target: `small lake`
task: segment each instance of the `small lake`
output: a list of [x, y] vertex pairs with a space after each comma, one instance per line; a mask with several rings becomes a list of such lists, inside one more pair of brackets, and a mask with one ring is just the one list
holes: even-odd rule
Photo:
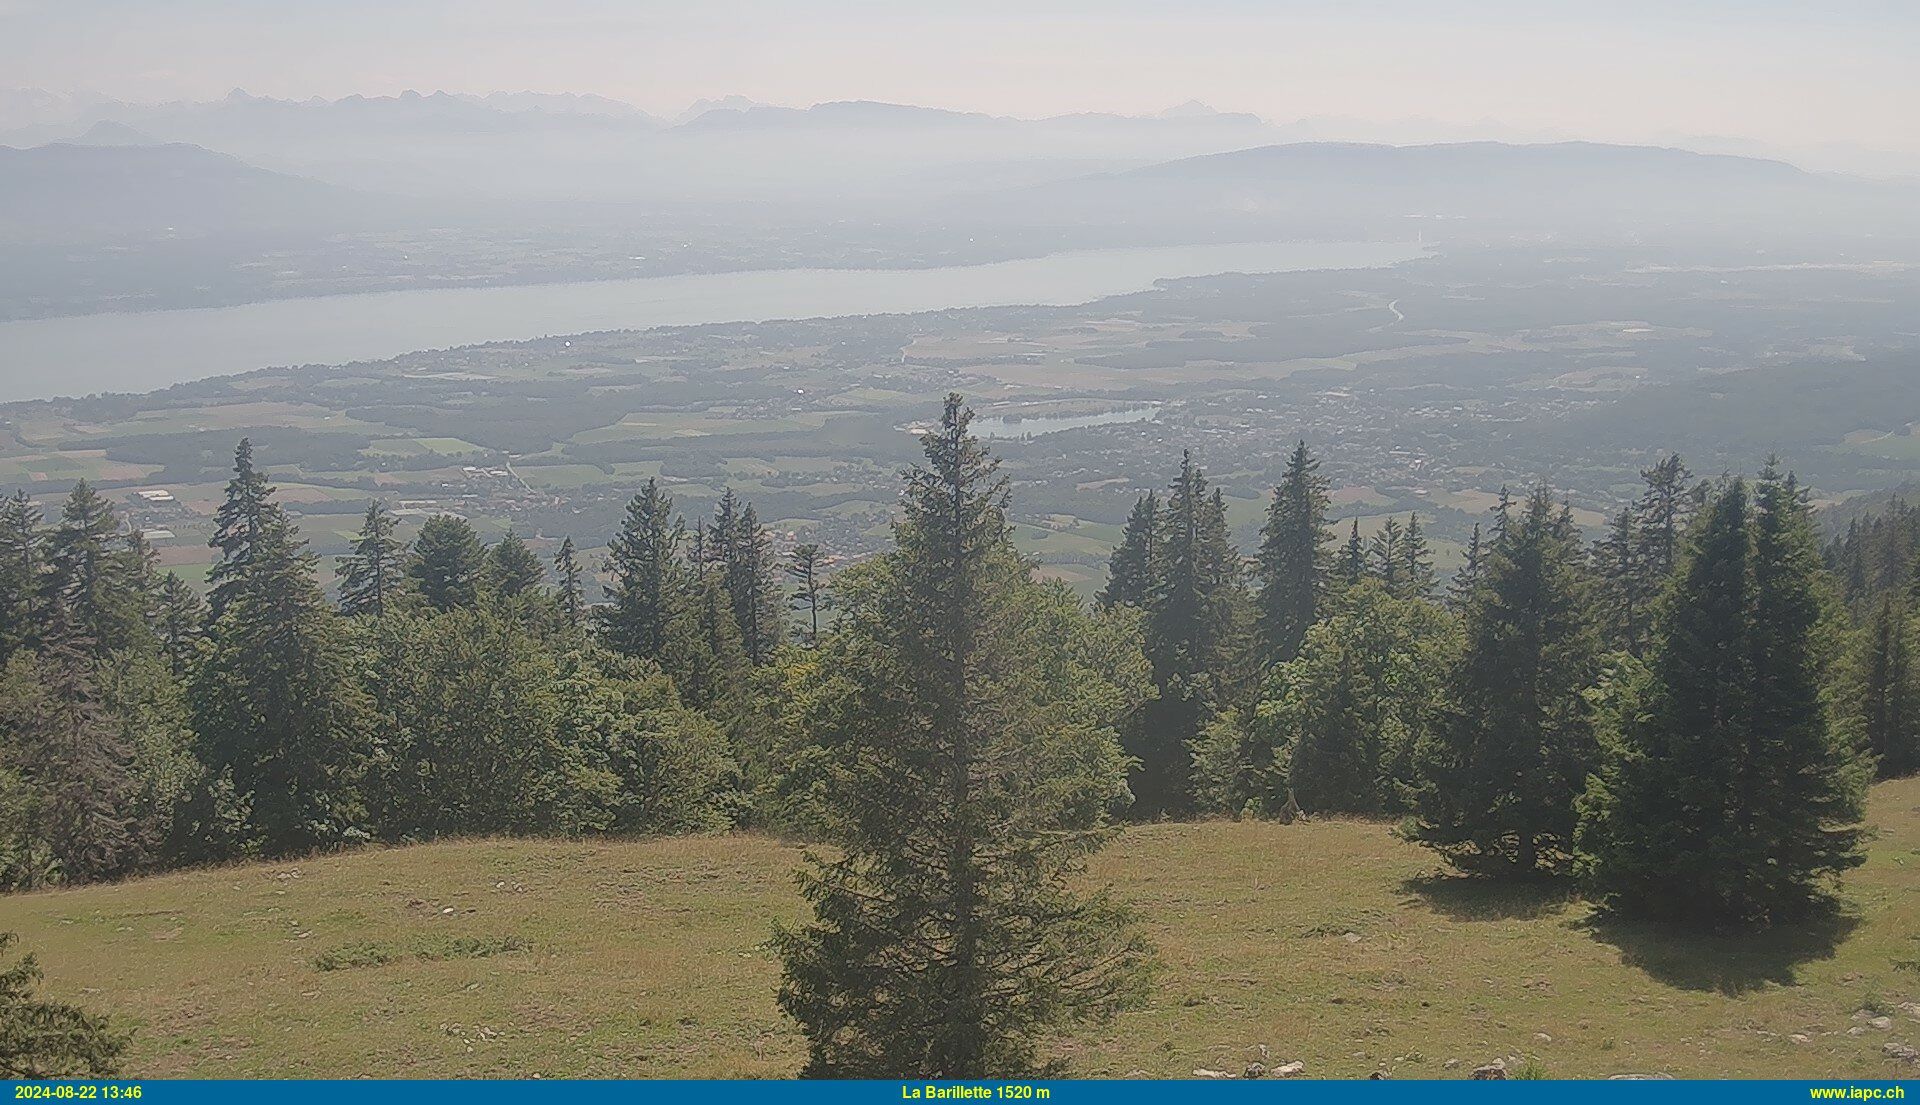
[[1062, 252], [1037, 258], [980, 265], [906, 270], [812, 269], [753, 271], [542, 285], [400, 291], [281, 300], [217, 308], [87, 315], [0, 323], [0, 402], [111, 391], [142, 392], [192, 380], [279, 365], [330, 364], [387, 358], [412, 351], [605, 330], [1014, 305], [1068, 305], [1148, 289], [1158, 280], [1219, 274], [1382, 267], [1422, 256], [1425, 248], [1413, 243], [1272, 242]]
[[970, 423], [970, 428], [976, 435], [987, 438], [1016, 439], [1093, 426], [1148, 421], [1158, 418], [1159, 406], [1152, 405], [1088, 414], [978, 417]]

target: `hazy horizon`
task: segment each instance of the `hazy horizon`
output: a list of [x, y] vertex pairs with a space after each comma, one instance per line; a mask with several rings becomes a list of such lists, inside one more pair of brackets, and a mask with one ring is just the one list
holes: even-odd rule
[[281, 6], [267, 19], [230, 0], [187, 0], [166, 6], [128, 1], [0, 0], [0, 61], [9, 85], [146, 102], [215, 99], [236, 88], [275, 99], [497, 90], [600, 94], [670, 118], [695, 101], [732, 95], [788, 106], [862, 99], [1032, 118], [1093, 110], [1148, 115], [1191, 100], [1280, 121], [1329, 116], [1384, 122], [1423, 118], [1457, 127], [1493, 123], [1532, 136], [1639, 142], [1693, 137], [1738, 138], [1784, 147], [1920, 148], [1910, 110], [1920, 99], [1920, 69], [1909, 62], [1920, 41], [1920, 9], [1891, 0], [1852, 0], [1814, 13], [1791, 3], [1702, 0], [1678, 6], [1631, 0], [1601, 16], [1566, 5], [1483, 0], [1435, 9], [1403, 0], [1250, 2], [1205, 0], [1176, 9], [1145, 3], [931, 4], [904, 11], [864, 0], [835, 0], [800, 13], [762, 0], [726, 0], [697, 6], [557, 0], [537, 11], [503, 0], [300, 3]]

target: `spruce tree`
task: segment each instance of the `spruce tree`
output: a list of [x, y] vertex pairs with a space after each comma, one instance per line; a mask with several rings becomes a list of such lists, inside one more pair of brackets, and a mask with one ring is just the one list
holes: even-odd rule
[[[44, 976], [33, 955], [28, 954], [0, 969], [0, 1079], [15, 1081], [40, 1081], [65, 1078], [107, 1079], [119, 1074], [119, 1061], [130, 1042], [130, 1033], [115, 1029], [105, 1017], [88, 1013], [65, 1003], [36, 996], [33, 990]], [[17, 941], [16, 933], [0, 931], [0, 955], [8, 954]]]
[[1821, 697], [1817, 627], [1822, 615], [1817, 554], [1808, 508], [1795, 482], [1768, 469], [1751, 502], [1744, 482], [1730, 479], [1714, 493], [1684, 546], [1676, 578], [1660, 603], [1652, 648], [1644, 675], [1628, 690], [1609, 739], [1605, 764], [1581, 803], [1582, 866], [1602, 900], [1626, 914], [1714, 927], [1767, 924], [1800, 916], [1824, 901], [1833, 876], [1859, 863], [1866, 763], [1829, 721]]
[[1401, 544], [1399, 590], [1394, 593], [1397, 598], [1425, 600], [1430, 598], [1438, 583], [1429, 546], [1420, 525], [1418, 513], [1409, 514]]
[[1318, 474], [1319, 462], [1311, 456], [1304, 442], [1298, 443], [1270, 505], [1253, 571], [1259, 586], [1255, 602], [1255, 632], [1262, 661], [1282, 664], [1296, 655], [1309, 627], [1319, 620], [1330, 562], [1327, 549], [1326, 515], [1330, 505], [1327, 481]]
[[1592, 626], [1580, 538], [1569, 511], [1541, 487], [1531, 495], [1517, 518], [1508, 518], [1489, 553], [1485, 581], [1471, 597], [1464, 615], [1464, 651], [1446, 680], [1451, 695], [1433, 729], [1416, 745], [1413, 767], [1418, 779], [1410, 792], [1414, 815], [1405, 832], [1458, 866], [1523, 874], [1563, 868], [1571, 858], [1575, 803], [1595, 758], [1594, 724], [1585, 694], [1599, 673], [1600, 646]]
[[486, 551], [483, 575], [486, 585], [495, 595], [507, 598], [536, 593], [544, 586], [546, 577], [544, 567], [538, 558], [514, 530], [510, 528], [500, 541]]
[[1623, 508], [1611, 522], [1607, 535], [1594, 545], [1592, 560], [1599, 591], [1603, 637], [1610, 646], [1637, 655], [1643, 652], [1649, 595], [1645, 594], [1644, 576], [1641, 570], [1642, 546], [1635, 509]]
[[1148, 601], [1161, 523], [1159, 502], [1154, 492], [1150, 491], [1137, 500], [1123, 528], [1120, 541], [1110, 559], [1108, 580], [1096, 599], [1103, 609], [1122, 605], [1144, 608]]
[[790, 555], [787, 573], [796, 583], [791, 599], [805, 614], [807, 621], [807, 646], [816, 649], [819, 643], [819, 615], [824, 602], [823, 577], [824, 568], [820, 546], [814, 543], [803, 543], [795, 548]]
[[1409, 586], [1406, 571], [1405, 533], [1397, 519], [1388, 517], [1370, 539], [1368, 550], [1371, 576], [1381, 581], [1388, 593], [1397, 597], [1404, 596]]
[[428, 519], [416, 539], [406, 567], [406, 575], [412, 587], [429, 608], [438, 611], [472, 607], [478, 599], [487, 555], [471, 523], [457, 515], [441, 514]]
[[1004, 476], [967, 427], [971, 412], [950, 396], [939, 429], [925, 438], [926, 466], [910, 471], [894, 551], [843, 576], [843, 627], [829, 643], [839, 696], [820, 707], [812, 725], [838, 766], [829, 778], [833, 859], [820, 859], [802, 883], [813, 919], [775, 938], [784, 969], [778, 1000], [808, 1038], [810, 1076], [949, 1079], [1020, 1076], [1044, 1069], [1039, 1044], [1064, 1028], [1105, 1019], [1142, 995], [1146, 951], [1118, 906], [1070, 885], [1086, 857], [1108, 837], [1105, 809], [1122, 791], [1119, 749], [1086, 694], [1104, 675], [1076, 664], [1069, 645], [1081, 616], [1064, 590], [1035, 582], [1010, 541]]
[[1463, 610], [1484, 576], [1485, 549], [1483, 543], [1483, 527], [1475, 523], [1462, 565], [1449, 583], [1447, 594], [1447, 606], [1454, 611]]
[[1248, 605], [1240, 557], [1230, 538], [1223, 497], [1210, 489], [1190, 453], [1183, 453], [1182, 467], [1165, 501], [1147, 605], [1145, 648], [1158, 694], [1127, 725], [1128, 750], [1138, 763], [1130, 781], [1136, 798], [1135, 813], [1143, 818], [1191, 811], [1195, 797], [1191, 787], [1192, 747], [1215, 717], [1233, 703], [1246, 682]]
[[770, 533], [759, 522], [753, 505], [739, 503], [729, 488], [717, 508], [706, 558], [719, 568], [719, 583], [726, 593], [746, 656], [755, 665], [767, 664], [784, 635], [783, 607]]
[[171, 674], [177, 679], [185, 678], [197, 654], [200, 641], [204, 639], [206, 620], [206, 603], [176, 573], [168, 572], [163, 576], [160, 588], [159, 611], [155, 633]]
[[0, 664], [20, 649], [33, 647], [39, 636], [45, 592], [43, 577], [45, 566], [44, 539], [38, 506], [22, 491], [18, 491], [0, 504]]
[[664, 648], [677, 603], [677, 593], [685, 586], [679, 555], [686, 538], [684, 525], [672, 512], [672, 499], [651, 479], [628, 504], [621, 530], [610, 543], [608, 565], [612, 580], [608, 590], [609, 603], [599, 612], [607, 644], [617, 652], [640, 659], [656, 659]]
[[563, 541], [554, 559], [554, 569], [560, 583], [557, 597], [563, 618], [568, 628], [576, 630], [582, 626], [585, 615], [583, 574], [572, 538], [568, 536]]
[[271, 501], [274, 489], [255, 465], [252, 442], [243, 437], [236, 446], [234, 474], [227, 484], [222, 505], [216, 510], [213, 533], [208, 545], [219, 553], [209, 575], [209, 618], [218, 618], [252, 566], [254, 547], [268, 527], [278, 523], [284, 512]]
[[111, 505], [82, 480], [76, 483], [47, 542], [48, 571], [45, 580], [52, 597], [65, 608], [79, 634], [100, 654], [149, 644], [146, 623], [148, 595], [142, 576], [147, 566], [120, 536], [120, 526]]
[[382, 502], [369, 502], [363, 523], [350, 553], [341, 559], [335, 573], [339, 581], [339, 601], [341, 612], [350, 616], [366, 615], [379, 617], [390, 611], [401, 592], [406, 577], [402, 546], [395, 536], [396, 520]]
[[134, 792], [131, 751], [104, 706], [94, 673], [97, 644], [70, 612], [63, 597], [56, 595], [49, 605], [49, 617], [39, 652], [17, 655], [7, 670], [5, 704], [0, 706], [0, 762], [0, 769], [13, 769], [26, 779], [32, 795], [32, 832], [51, 864], [46, 874], [61, 882], [82, 882], [127, 873], [146, 859], [144, 843], [129, 822]]
[[1893, 591], [1884, 595], [1868, 622], [1857, 630], [1840, 679], [1836, 701], [1854, 744], [1874, 760], [1879, 777], [1900, 777], [1920, 771], [1920, 669], [1914, 664], [1916, 624], [1909, 616], [1905, 596]]
[[194, 673], [191, 696], [197, 757], [208, 775], [188, 812], [184, 830], [200, 850], [215, 856], [240, 852], [286, 855], [342, 841], [356, 824], [355, 778], [364, 758], [365, 701], [356, 679], [354, 658], [339, 621], [314, 579], [315, 560], [284, 515], [268, 501], [259, 512], [265, 523], [244, 545], [247, 571], [223, 573], [228, 585], [224, 609], [210, 622], [208, 647]]
[[1355, 518], [1352, 522], [1349, 536], [1337, 559], [1336, 576], [1342, 588], [1350, 588], [1359, 584], [1367, 575], [1367, 547], [1361, 533], [1359, 519]]

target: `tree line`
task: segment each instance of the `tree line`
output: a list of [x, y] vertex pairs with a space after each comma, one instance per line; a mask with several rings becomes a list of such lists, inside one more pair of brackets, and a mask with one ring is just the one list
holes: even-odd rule
[[1644, 493], [1589, 546], [1566, 505], [1544, 487], [1502, 499], [1444, 582], [1418, 514], [1364, 531], [1331, 525], [1329, 486], [1304, 443], [1293, 452], [1251, 556], [1234, 547], [1223, 497], [1189, 454], [1168, 487], [1138, 499], [1095, 603], [1037, 575], [1012, 544], [1008, 485], [954, 395], [904, 483], [892, 551], [834, 572], [817, 545], [780, 557], [752, 506], [730, 493], [691, 526], [654, 480], [633, 496], [606, 553], [599, 596], [571, 537], [546, 564], [512, 533], [486, 546], [464, 518], [432, 517], [408, 547], [377, 502], [335, 572], [335, 596], [243, 440], [215, 524], [206, 598], [168, 572], [85, 483], [49, 522], [19, 493], [0, 512], [0, 881], [12, 889], [109, 878], [178, 864], [471, 833], [633, 834], [754, 826], [832, 845], [803, 876], [811, 920], [778, 933], [782, 1006], [805, 1031], [814, 1075], [963, 1077], [1047, 1070], [1039, 1042], [1066, 1025], [1099, 1021], [1142, 999], [1153, 959], [1124, 905], [1073, 880], [1127, 818], [1349, 814], [1399, 818], [1402, 832], [1461, 869], [1501, 879], [1576, 874], [1611, 909], [1702, 926], [1786, 923], [1829, 900], [1834, 877], [1859, 861], [1866, 780], [1915, 768], [1914, 619], [1849, 595], [1820, 549], [1806, 492], [1772, 463], [1753, 479], [1694, 480], [1676, 457], [1647, 471]]

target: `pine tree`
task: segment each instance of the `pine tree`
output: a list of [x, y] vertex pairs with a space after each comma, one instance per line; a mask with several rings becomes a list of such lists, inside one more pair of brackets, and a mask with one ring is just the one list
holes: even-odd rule
[[1727, 481], [1708, 501], [1700, 523], [1685, 542], [1677, 577], [1661, 603], [1646, 673], [1627, 693], [1608, 746], [1607, 763], [1581, 803], [1582, 866], [1604, 901], [1625, 913], [1708, 926], [1764, 924], [1792, 918], [1823, 902], [1832, 877], [1859, 863], [1866, 763], [1829, 722], [1821, 698], [1817, 630], [1822, 615], [1817, 551], [1806, 501], [1791, 477], [1781, 479], [1770, 466], [1751, 501], [1741, 481]]
[[787, 572], [796, 584], [791, 598], [807, 616], [807, 644], [811, 649], [819, 646], [819, 615], [824, 602], [822, 553], [818, 544], [805, 543], [796, 547], [790, 556]]
[[260, 503], [265, 524], [245, 544], [246, 573], [228, 571], [225, 606], [209, 627], [209, 646], [194, 673], [191, 696], [197, 757], [209, 775], [187, 814], [185, 831], [199, 848], [212, 855], [257, 851], [269, 855], [289, 855], [342, 840], [356, 823], [354, 780], [364, 756], [365, 701], [355, 677], [354, 660], [339, 622], [314, 579], [315, 560], [284, 515], [268, 501]]
[[1165, 502], [1148, 596], [1145, 649], [1158, 693], [1127, 726], [1128, 751], [1138, 760], [1131, 782], [1138, 816], [1187, 813], [1193, 806], [1191, 748], [1219, 712], [1232, 704], [1245, 685], [1249, 601], [1243, 586], [1241, 559], [1231, 540], [1222, 495], [1209, 491], [1205, 477], [1188, 452]]
[[366, 515], [352, 550], [336, 567], [341, 612], [351, 616], [365, 615], [380, 617], [391, 610], [405, 583], [405, 563], [401, 544], [395, 537], [396, 521], [381, 502], [369, 502]]
[[665, 644], [684, 575], [678, 557], [686, 538], [684, 524], [672, 514], [672, 500], [652, 479], [628, 504], [622, 528], [610, 544], [608, 565], [612, 578], [608, 604], [600, 613], [608, 645], [620, 654], [643, 659], [658, 658]]
[[1415, 747], [1416, 782], [1410, 792], [1414, 814], [1406, 833], [1457, 865], [1521, 873], [1560, 868], [1571, 858], [1575, 800], [1595, 759], [1594, 725], [1585, 695], [1599, 673], [1600, 644], [1591, 626], [1579, 535], [1567, 507], [1557, 507], [1543, 487], [1532, 493], [1517, 519], [1509, 518], [1489, 551], [1485, 580], [1466, 607], [1464, 652], [1447, 677], [1450, 699], [1433, 729]]
[[1144, 609], [1148, 601], [1161, 526], [1160, 505], [1155, 493], [1150, 491], [1137, 500], [1123, 529], [1120, 541], [1110, 560], [1108, 581], [1096, 599], [1103, 608], [1126, 605]]
[[178, 680], [188, 674], [205, 634], [206, 604], [176, 573], [168, 572], [162, 577], [156, 633], [171, 674]]
[[1400, 589], [1394, 594], [1397, 598], [1426, 600], [1430, 598], [1438, 582], [1428, 544], [1420, 525], [1417, 512], [1409, 515], [1401, 546], [1399, 579]]
[[497, 544], [487, 550], [483, 574], [486, 584], [495, 595], [508, 598], [537, 593], [545, 584], [545, 570], [539, 559], [511, 527]]
[[560, 581], [558, 599], [563, 618], [569, 629], [579, 629], [583, 623], [585, 612], [583, 576], [572, 538], [568, 536], [563, 541], [554, 559], [554, 569]]
[[478, 598], [487, 555], [471, 523], [457, 515], [441, 514], [427, 519], [415, 541], [406, 568], [406, 575], [413, 588], [429, 608], [438, 611], [472, 607]]
[[809, 1040], [809, 1076], [968, 1079], [1017, 1076], [1040, 1070], [1039, 1041], [1068, 1026], [1105, 1019], [1142, 996], [1146, 950], [1122, 911], [1103, 896], [1078, 892], [1069, 881], [1106, 837], [1105, 808], [1122, 790], [1119, 750], [1081, 695], [1102, 676], [1072, 663], [1070, 628], [1081, 616], [1064, 590], [1036, 583], [1009, 541], [1005, 479], [967, 427], [971, 413], [950, 396], [940, 429], [925, 438], [927, 465], [910, 472], [894, 552], [848, 573], [843, 628], [830, 643], [844, 700], [825, 705], [815, 723], [820, 740], [836, 757], [830, 834], [839, 854], [818, 863], [802, 884], [814, 918], [775, 939], [785, 969], [778, 999]]
[[1456, 612], [1464, 609], [1484, 577], [1485, 550], [1483, 544], [1483, 530], [1481, 524], [1475, 523], [1462, 566], [1455, 574], [1448, 587], [1447, 606]]
[[45, 555], [40, 513], [36, 504], [21, 490], [0, 503], [0, 664], [20, 649], [34, 647], [43, 618]]
[[141, 574], [146, 566], [120, 537], [120, 528], [111, 505], [82, 480], [76, 483], [47, 542], [48, 571], [45, 578], [52, 600], [64, 605], [79, 634], [100, 654], [135, 647], [151, 641], [146, 629], [147, 594]]
[[236, 447], [234, 475], [227, 484], [224, 501], [215, 513], [214, 532], [208, 543], [219, 554], [209, 574], [209, 616], [215, 620], [223, 613], [231, 596], [251, 569], [254, 547], [266, 530], [280, 521], [283, 514], [280, 507], [271, 501], [274, 490], [266, 481], [265, 475], [256, 468], [251, 440], [243, 437]]
[[1309, 627], [1319, 620], [1330, 562], [1327, 550], [1326, 516], [1330, 505], [1327, 481], [1318, 474], [1319, 463], [1302, 442], [1297, 445], [1271, 503], [1253, 573], [1259, 583], [1255, 608], [1255, 631], [1262, 659], [1269, 663], [1283, 663], [1295, 657]]

